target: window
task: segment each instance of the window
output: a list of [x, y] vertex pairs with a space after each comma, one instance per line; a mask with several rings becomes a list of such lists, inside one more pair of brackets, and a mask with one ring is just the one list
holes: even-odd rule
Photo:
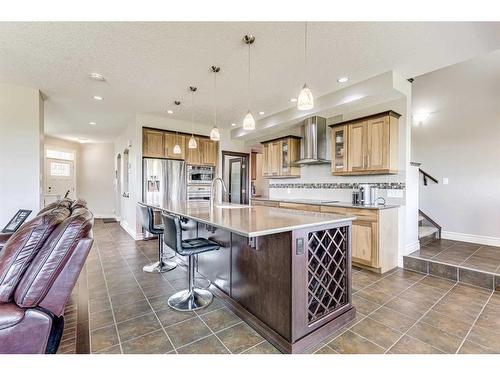
[[47, 149], [46, 152], [46, 157], [48, 158], [64, 160], [70, 160], [70, 161], [74, 160], [74, 154], [71, 152], [67, 152], [55, 150]]
[[70, 168], [71, 167], [69, 163], [67, 163], [52, 161], [50, 164], [50, 174], [51, 176], [64, 177], [70, 177], [71, 173]]

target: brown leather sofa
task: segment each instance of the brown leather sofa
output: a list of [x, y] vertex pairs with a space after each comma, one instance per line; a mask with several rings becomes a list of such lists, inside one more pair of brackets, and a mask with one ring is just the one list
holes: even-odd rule
[[55, 353], [59, 345], [64, 325], [63, 311], [93, 243], [92, 233], [93, 215], [87, 208], [84, 201], [73, 201], [65, 199], [44, 208], [35, 218], [24, 224], [13, 234], [9, 236], [0, 252], [0, 353]]

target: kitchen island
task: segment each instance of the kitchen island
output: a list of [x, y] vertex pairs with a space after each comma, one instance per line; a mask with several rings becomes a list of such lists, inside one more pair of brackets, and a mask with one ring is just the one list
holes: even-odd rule
[[351, 295], [351, 223], [354, 216], [299, 211], [269, 207], [226, 204], [216, 205], [212, 208], [205, 202], [160, 205], [152, 207], [186, 218], [192, 222], [183, 233], [183, 238], [194, 237], [206, 237], [221, 245], [220, 250], [198, 254], [198, 272], [212, 281], [211, 291], [226, 302], [234, 312], [281, 351], [287, 353], [299, 353], [320, 342], [337, 329], [351, 321], [355, 316]]

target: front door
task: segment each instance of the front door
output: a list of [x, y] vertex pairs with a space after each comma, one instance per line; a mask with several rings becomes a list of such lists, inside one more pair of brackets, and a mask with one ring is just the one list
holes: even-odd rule
[[67, 196], [73, 199], [75, 198], [75, 182], [74, 165], [72, 160], [66, 160], [47, 158], [45, 160], [45, 205]]

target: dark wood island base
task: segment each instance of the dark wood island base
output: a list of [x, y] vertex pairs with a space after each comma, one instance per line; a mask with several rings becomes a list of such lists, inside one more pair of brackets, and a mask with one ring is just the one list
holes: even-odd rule
[[226, 302], [235, 313], [283, 353], [303, 353], [312, 346], [319, 343], [331, 334], [355, 318], [355, 309], [352, 305], [351, 286], [351, 221], [347, 220], [331, 224], [311, 227], [250, 238], [230, 231], [197, 222], [197, 236], [209, 238], [221, 244], [221, 250], [198, 255], [198, 272], [212, 281], [211, 289], [214, 294]]

